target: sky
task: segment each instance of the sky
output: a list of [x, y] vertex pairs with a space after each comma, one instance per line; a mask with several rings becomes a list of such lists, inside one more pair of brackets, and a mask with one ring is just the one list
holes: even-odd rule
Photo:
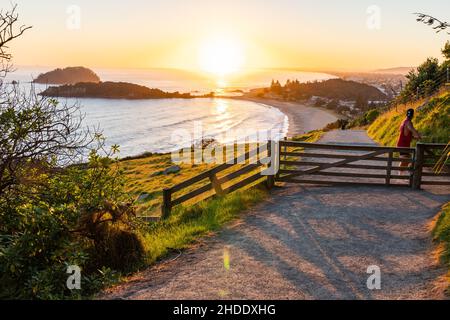
[[[359, 71], [404, 66], [416, 66], [428, 56], [440, 57], [440, 50], [450, 37], [446, 34], [435, 34], [431, 28], [415, 21], [414, 12], [424, 12], [450, 22], [450, 0], [341, 0], [222, 0], [69, 0], [12, 0], [17, 5], [21, 23], [34, 27], [11, 45], [15, 65], [42, 66], [70, 66], [81, 65], [100, 68], [176, 68], [192, 70], [204, 68], [218, 72], [230, 71], [236, 68], [290, 68], [324, 70], [330, 69]], [[1, 0], [1, 9], [11, 8], [11, 0]], [[220, 56], [218, 50], [228, 52]]]

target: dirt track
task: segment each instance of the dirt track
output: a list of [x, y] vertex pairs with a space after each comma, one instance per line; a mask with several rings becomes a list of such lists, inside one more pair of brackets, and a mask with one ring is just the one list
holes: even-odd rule
[[[439, 266], [433, 255], [434, 247], [430, 239], [429, 224], [444, 203], [450, 201], [450, 190], [442, 188], [414, 191], [407, 188], [367, 187], [320, 187], [295, 185], [276, 189], [268, 200], [244, 213], [242, 219], [225, 228], [220, 234], [205, 241], [196, 248], [183, 253], [178, 259], [165, 262], [135, 276], [127, 283], [106, 293], [102, 298], [111, 299], [420, 299], [443, 298], [443, 290], [447, 284], [444, 276], [446, 271]], [[335, 131], [327, 134], [321, 141], [328, 143], [350, 141], [357, 143], [371, 143], [363, 131]], [[381, 290], [369, 290], [366, 285], [369, 265], [378, 265], [381, 270]], [[229, 256], [230, 262], [229, 269], [224, 266], [224, 256]]]

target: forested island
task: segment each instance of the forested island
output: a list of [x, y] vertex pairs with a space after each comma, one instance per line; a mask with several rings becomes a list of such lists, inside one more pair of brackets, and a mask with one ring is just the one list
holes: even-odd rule
[[59, 68], [49, 72], [40, 74], [34, 81], [35, 83], [44, 84], [58, 84], [62, 85], [69, 84], [75, 84], [81, 82], [89, 82], [96, 83], [100, 82], [100, 77], [93, 71], [87, 68], [83, 67], [68, 67], [63, 69]]
[[92, 98], [121, 99], [153, 99], [176, 98], [181, 98], [186, 99], [202, 97], [212, 97], [213, 93], [200, 96], [191, 95], [190, 93], [170, 92], [166, 92], [158, 89], [125, 82], [110, 82], [88, 83], [83, 82], [72, 85], [54, 86], [48, 88], [40, 94], [43, 96], [56, 97]]

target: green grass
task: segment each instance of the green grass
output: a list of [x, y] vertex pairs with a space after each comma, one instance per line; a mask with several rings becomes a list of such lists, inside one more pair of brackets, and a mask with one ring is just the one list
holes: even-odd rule
[[143, 193], [150, 195], [144, 200], [136, 203], [138, 215], [158, 217], [160, 214], [160, 209], [162, 201], [162, 189], [170, 187], [194, 176], [213, 167], [212, 165], [203, 164], [199, 165], [184, 164], [180, 165], [181, 169], [180, 173], [165, 175], [154, 175], [174, 165], [172, 162], [170, 154], [155, 154], [144, 157], [122, 161], [120, 165], [124, 171], [126, 178], [126, 190], [135, 200]]
[[268, 192], [261, 188], [254, 187], [249, 190], [239, 191], [223, 197], [201, 202], [195, 205], [188, 207], [178, 207], [166, 221], [161, 220], [150, 224], [144, 236], [144, 243], [147, 253], [147, 263], [152, 264], [173, 251], [185, 249], [201, 237], [209, 234], [220, 229], [225, 224], [238, 217], [241, 212], [249, 207], [258, 203], [266, 197]]
[[315, 130], [308, 133], [301, 135], [294, 136], [292, 139], [292, 141], [301, 142], [313, 143], [317, 141], [324, 135], [325, 131], [323, 130]]
[[[433, 235], [434, 241], [438, 242], [438, 243], [442, 244], [443, 248], [440, 257], [441, 262], [448, 268], [449, 272], [449, 278], [450, 276], [450, 202], [444, 206], [434, 227], [433, 231]], [[450, 292], [450, 285], [447, 291]]]

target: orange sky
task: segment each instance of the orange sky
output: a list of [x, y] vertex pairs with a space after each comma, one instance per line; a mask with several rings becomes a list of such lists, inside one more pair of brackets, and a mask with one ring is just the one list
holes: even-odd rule
[[[228, 49], [235, 56], [234, 61], [223, 61], [231, 71], [236, 63], [241, 68], [290, 68], [370, 70], [380, 68], [417, 65], [428, 56], [439, 57], [441, 48], [447, 39], [447, 35], [437, 35], [428, 27], [416, 22], [413, 12], [420, 11], [440, 15], [450, 12], [450, 2], [441, 0], [419, 1], [397, 1], [379, 0], [375, 12], [371, 9], [372, 1], [360, 0], [337, 1], [327, 0], [309, 1], [295, 0], [264, 1], [248, 0], [244, 1], [186, 0], [145, 1], [141, 0], [117, 1], [65, 1], [42, 0], [38, 1], [18, 0], [18, 10], [21, 15], [21, 23], [33, 25], [33, 29], [13, 44], [13, 52], [16, 65], [66, 66], [71, 65], [83, 65], [92, 67], [141, 68], [159, 67], [198, 70], [206, 65], [216, 64], [211, 69], [219, 69], [220, 63], [213, 59], [205, 62], [205, 52], [217, 52], [206, 48], [217, 38], [219, 43], [232, 43]], [[0, 0], [2, 9], [10, 7], [9, 0]]]

